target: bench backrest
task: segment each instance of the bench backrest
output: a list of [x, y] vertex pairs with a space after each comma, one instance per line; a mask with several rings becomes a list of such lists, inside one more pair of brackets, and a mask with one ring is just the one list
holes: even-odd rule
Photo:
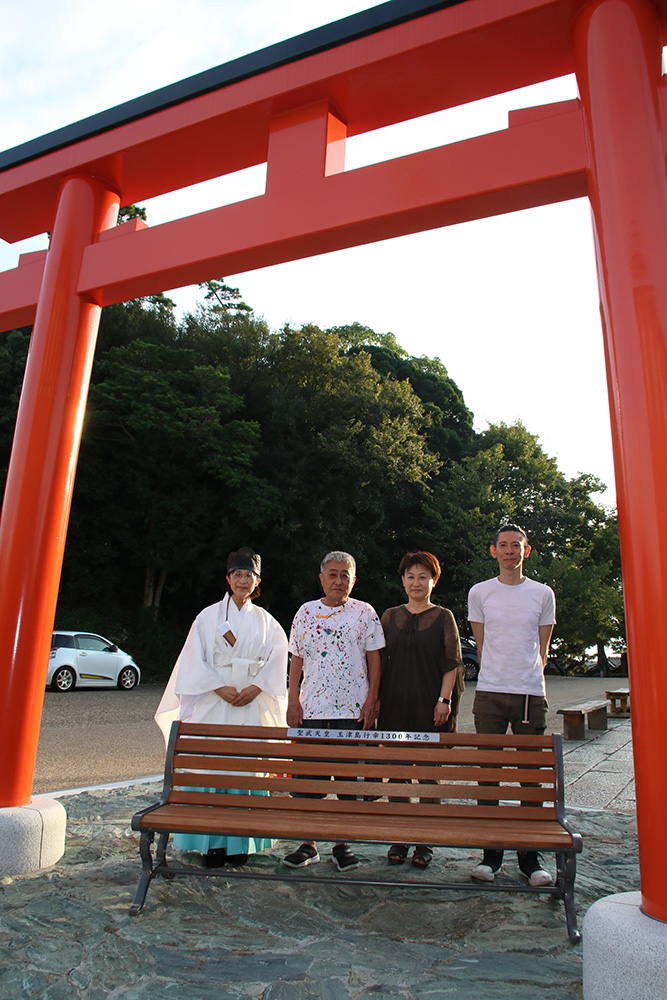
[[[271, 800], [253, 795], [252, 808], [295, 808], [290, 793], [296, 793], [300, 810], [366, 812], [371, 798], [390, 796], [393, 801], [373, 802], [372, 810], [386, 814], [465, 816], [505, 819], [519, 816], [523, 822], [563, 818], [562, 749], [560, 736], [496, 736], [469, 734], [435, 734], [435, 740], [426, 734], [414, 739], [398, 739], [394, 733], [382, 737], [353, 733], [350, 738], [297, 736], [283, 728], [225, 726], [181, 723], [173, 724], [168, 751], [162, 800], [182, 804], [220, 806], [237, 791], [268, 792]], [[353, 801], [300, 798], [304, 793], [327, 794], [334, 793], [356, 797]], [[222, 796], [213, 789], [228, 789], [230, 794]], [[493, 783], [481, 789], [479, 784]]]

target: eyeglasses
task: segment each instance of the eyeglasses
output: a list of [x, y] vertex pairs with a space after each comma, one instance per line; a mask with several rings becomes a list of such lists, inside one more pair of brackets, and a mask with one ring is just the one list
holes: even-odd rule
[[250, 571], [235, 570], [230, 573], [230, 577], [238, 581], [252, 581], [255, 577], [257, 575]]

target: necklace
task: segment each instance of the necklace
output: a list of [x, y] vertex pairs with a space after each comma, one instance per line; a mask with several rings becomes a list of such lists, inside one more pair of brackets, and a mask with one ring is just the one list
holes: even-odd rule
[[[343, 605], [333, 607], [328, 614], [317, 612], [316, 618], [325, 620], [343, 611], [345, 607], [345, 604], [341, 604]], [[321, 608], [328, 608], [328, 606], [324, 605], [322, 601], [320, 601]]]

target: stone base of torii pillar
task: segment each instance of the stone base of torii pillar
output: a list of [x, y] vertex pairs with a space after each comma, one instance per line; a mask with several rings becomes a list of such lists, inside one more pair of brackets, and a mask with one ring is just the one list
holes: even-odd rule
[[667, 998], [667, 923], [648, 916], [641, 911], [641, 892], [627, 892], [609, 896], [599, 900], [590, 907], [585, 916], [582, 929], [583, 951], [583, 1000], [660, 1000]]
[[0, 875], [16, 875], [37, 872], [53, 865], [64, 855], [67, 812], [60, 802], [46, 796], [35, 796], [24, 806], [0, 808]]

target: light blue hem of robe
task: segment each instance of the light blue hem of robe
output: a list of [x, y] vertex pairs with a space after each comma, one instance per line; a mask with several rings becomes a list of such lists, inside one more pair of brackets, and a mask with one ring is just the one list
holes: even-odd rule
[[[218, 836], [203, 834], [190, 834], [176, 833], [173, 837], [173, 845], [177, 850], [198, 852], [204, 855], [210, 850], [225, 849], [228, 855], [247, 854], [249, 855], [270, 849], [273, 845], [273, 839], [232, 836]], [[205, 791], [220, 792], [226, 791], [230, 794], [248, 794], [246, 790], [234, 789], [217, 789], [211, 788]], [[269, 795], [266, 790], [256, 790], [249, 793], [255, 795]]]

